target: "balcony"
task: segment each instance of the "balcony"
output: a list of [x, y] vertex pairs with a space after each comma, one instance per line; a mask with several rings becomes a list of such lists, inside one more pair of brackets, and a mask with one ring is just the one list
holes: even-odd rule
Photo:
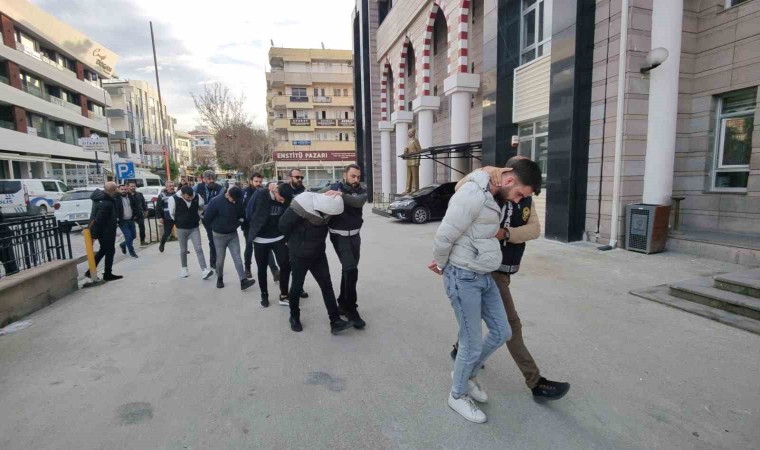
[[108, 108], [106, 111], [106, 117], [111, 118], [122, 118], [126, 116], [127, 115], [127, 111], [123, 109], [115, 108]]
[[116, 131], [114, 134], [112, 139], [120, 140], [133, 139], [134, 139], [134, 136], [132, 132], [126, 131]]
[[332, 103], [332, 97], [328, 96], [314, 96], [313, 99], [313, 103], [325, 104]]
[[308, 75], [312, 83], [337, 84], [344, 84], [351, 85], [353, 82], [353, 74], [349, 72], [349, 73], [314, 72]]
[[309, 102], [309, 97], [307, 96], [290, 96], [288, 101], [295, 103], [304, 103]]
[[284, 71], [280, 70], [272, 69], [272, 71], [267, 74], [267, 80], [272, 87], [284, 87], [285, 76]]

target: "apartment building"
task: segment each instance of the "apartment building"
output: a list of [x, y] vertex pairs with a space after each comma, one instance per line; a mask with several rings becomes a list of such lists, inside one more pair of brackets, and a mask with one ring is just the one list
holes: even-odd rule
[[175, 131], [175, 142], [174, 146], [176, 155], [176, 161], [178, 162], [180, 169], [180, 174], [183, 176], [192, 174], [192, 170], [194, 165], [193, 160], [193, 137], [188, 133], [181, 131]]
[[[681, 198], [681, 233], [671, 233], [668, 246], [733, 261], [760, 264], [760, 144], [758, 136], [758, 86], [760, 82], [760, 0], [674, 0], [670, 1], [600, 0], [391, 0], [370, 1], [358, 0], [354, 12], [354, 51], [358, 62], [356, 93], [363, 120], [357, 120], [358, 154], [372, 170], [374, 192], [401, 193], [406, 167], [397, 156], [406, 144], [406, 129], [415, 126], [423, 149], [442, 150], [435, 163], [424, 161], [420, 171], [421, 184], [454, 180], [480, 164], [501, 165], [513, 154], [527, 155], [538, 162], [545, 173], [544, 191], [536, 200], [547, 237], [565, 242], [584, 240], [625, 247], [625, 205], [633, 203], [672, 205], [672, 197]], [[447, 148], [472, 157], [447, 160]], [[621, 59], [625, 75], [618, 86]]]
[[202, 126], [200, 126], [188, 132], [192, 139], [191, 146], [194, 164], [197, 166], [204, 166], [213, 168], [217, 167], [215, 140], [214, 133], [207, 128]]
[[108, 133], [108, 125], [105, 111], [112, 101], [101, 85], [101, 80], [112, 76], [118, 58], [113, 52], [72, 27], [24, 0], [5, 0], [0, 5], [0, 30], [3, 34], [0, 49], [0, 178], [53, 178], [61, 180], [71, 187], [88, 185], [88, 177], [96, 173], [98, 164], [105, 172], [110, 171], [109, 154], [84, 152], [77, 141], [94, 133], [104, 138]]
[[270, 71], [266, 73], [268, 125], [276, 140], [271, 166], [276, 177], [286, 180], [289, 171], [295, 167], [304, 171], [305, 185], [314, 186], [341, 179], [344, 167], [356, 161], [354, 99], [352, 56], [351, 50], [272, 48], [269, 52]]
[[103, 86], [112, 98], [112, 106], [106, 111], [111, 123], [111, 146], [116, 156], [123, 160], [129, 160], [148, 167], [157, 167], [162, 168], [164, 164], [164, 155], [146, 152], [145, 144], [158, 144], [168, 147], [171, 156], [176, 157], [174, 148], [175, 136], [174, 127], [176, 120], [168, 114], [167, 104], [163, 104], [163, 112], [159, 114], [160, 106], [157, 91], [150, 82], [142, 80], [111, 79], [103, 81]]

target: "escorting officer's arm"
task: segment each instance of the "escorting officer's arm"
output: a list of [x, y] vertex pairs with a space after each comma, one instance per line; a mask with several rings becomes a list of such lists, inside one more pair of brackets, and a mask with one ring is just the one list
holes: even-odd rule
[[294, 210], [290, 207], [288, 207], [284, 214], [280, 217], [279, 222], [279, 230], [281, 232], [287, 241], [294, 227], [298, 222], [300, 220], [302, 220]]
[[434, 238], [434, 259], [439, 268], [444, 268], [448, 263], [449, 255], [454, 244], [465, 232], [473, 223], [483, 205], [479, 192], [475, 193], [474, 190], [480, 188], [473, 186], [474, 189], [459, 192], [451, 198], [447, 211], [438, 229]]
[[199, 206], [198, 213], [201, 218], [205, 215], [204, 214], [206, 204], [202, 196], [198, 196], [199, 202]]
[[267, 207], [266, 202], [267, 198], [270, 194], [268, 190], [262, 190], [257, 192], [249, 202], [249, 206], [252, 210], [252, 214], [249, 218], [249, 229], [248, 240], [251, 241], [256, 238], [258, 233], [269, 218], [270, 208]]
[[208, 206], [205, 210], [203, 216], [203, 220], [204, 224], [210, 226], [213, 221], [218, 214], [218, 202], [209, 202]]
[[175, 201], [175, 196], [173, 195], [167, 199], [168, 203], [169, 215], [172, 221], [176, 220], [175, 217], [176, 206]]
[[519, 244], [536, 239], [540, 236], [541, 229], [540, 220], [532, 207], [531, 211], [527, 224], [517, 227], [510, 227], [508, 228], [510, 236], [507, 242], [514, 244]]

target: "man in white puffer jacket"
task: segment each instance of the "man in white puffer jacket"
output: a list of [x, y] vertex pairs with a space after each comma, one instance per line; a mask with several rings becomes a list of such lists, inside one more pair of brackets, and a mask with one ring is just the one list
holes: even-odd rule
[[[518, 178], [510, 169], [494, 168], [489, 172], [475, 172], [468, 181], [460, 187], [451, 199], [445, 216], [435, 235], [434, 244], [434, 261], [430, 264], [429, 269], [444, 276], [444, 285], [459, 325], [459, 349], [452, 374], [452, 388], [448, 400], [449, 406], [470, 422], [481, 423], [486, 422], [486, 416], [473, 401], [486, 402], [488, 397], [476, 379], [478, 371], [488, 357], [509, 339], [511, 332], [499, 290], [490, 274], [501, 266], [502, 255], [499, 242], [496, 237], [500, 225], [501, 211], [494, 197], [501, 194], [510, 197], [531, 196], [533, 188]], [[481, 317], [488, 329], [488, 335], [482, 339]]]

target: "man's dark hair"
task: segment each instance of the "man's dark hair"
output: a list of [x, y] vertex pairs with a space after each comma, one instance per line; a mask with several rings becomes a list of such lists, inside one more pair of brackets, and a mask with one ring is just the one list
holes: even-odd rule
[[130, 180], [125, 183], [128, 186], [134, 184], [136, 186], [137, 184], [135, 180]]
[[250, 177], [251, 180], [255, 178], [262, 178], [263, 180], [263, 176], [260, 173], [256, 172], [254, 172]]
[[236, 186], [232, 186], [227, 192], [233, 199], [237, 201], [242, 199], [243, 195], [242, 189], [240, 187]]
[[194, 193], [193, 189], [189, 186], [183, 186], [181, 189], [181, 194], [184, 195], [193, 195]]
[[292, 177], [293, 176], [293, 172], [296, 171], [302, 172], [301, 171], [301, 170], [297, 168], [294, 168], [290, 170], [288, 175], [290, 176], [288, 177]]
[[541, 170], [537, 163], [528, 159], [516, 159], [507, 164], [507, 167], [512, 169], [512, 172], [521, 184], [532, 187], [535, 195], [539, 195], [541, 191], [542, 177]]
[[346, 167], [344, 171], [346, 173], [348, 173], [351, 169], [355, 169], [361, 172], [361, 169], [359, 165], [355, 164], [351, 164], [347, 166]]

